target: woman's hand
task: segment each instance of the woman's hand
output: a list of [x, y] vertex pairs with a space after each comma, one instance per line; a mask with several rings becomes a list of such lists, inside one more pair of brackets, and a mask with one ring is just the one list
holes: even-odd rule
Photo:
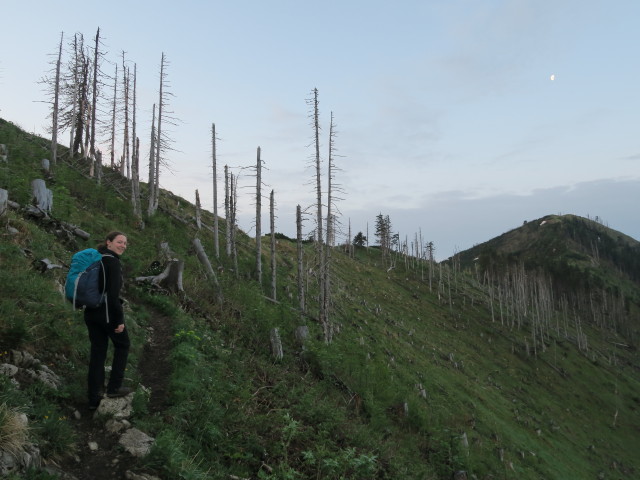
[[125, 327], [125, 325], [123, 324], [121, 324], [115, 329], [115, 333], [122, 333], [124, 331]]

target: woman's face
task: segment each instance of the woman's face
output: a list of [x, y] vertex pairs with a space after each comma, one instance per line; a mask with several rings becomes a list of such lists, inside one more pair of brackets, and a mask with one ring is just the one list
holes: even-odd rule
[[122, 235], [117, 235], [112, 241], [108, 240], [106, 241], [106, 245], [108, 249], [119, 255], [123, 254], [127, 247], [127, 240], [126, 236]]

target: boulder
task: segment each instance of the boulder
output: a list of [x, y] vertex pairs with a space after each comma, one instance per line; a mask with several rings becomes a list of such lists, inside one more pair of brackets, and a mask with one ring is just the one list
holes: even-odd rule
[[128, 430], [120, 437], [119, 442], [127, 452], [136, 457], [143, 457], [148, 454], [155, 440], [143, 432], [135, 428], [132, 428]]
[[132, 403], [134, 395], [134, 392], [133, 392], [123, 397], [113, 398], [104, 397], [101, 401], [95, 414], [97, 416], [102, 415], [106, 415], [119, 420], [129, 418], [132, 413]]

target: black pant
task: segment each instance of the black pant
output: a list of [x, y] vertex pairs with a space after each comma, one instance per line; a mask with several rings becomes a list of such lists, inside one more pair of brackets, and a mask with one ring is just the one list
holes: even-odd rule
[[105, 378], [105, 370], [104, 366], [106, 361], [109, 338], [114, 346], [114, 352], [111, 372], [106, 392], [116, 392], [122, 385], [130, 344], [127, 328], [121, 333], [115, 333], [116, 324], [106, 322], [106, 315], [101, 315], [99, 310], [85, 310], [84, 320], [87, 326], [91, 345], [88, 379], [88, 398], [91, 405], [97, 404], [102, 395]]

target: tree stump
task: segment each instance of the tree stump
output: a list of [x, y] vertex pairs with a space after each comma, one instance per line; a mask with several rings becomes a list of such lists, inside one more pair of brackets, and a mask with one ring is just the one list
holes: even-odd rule
[[4, 189], [0, 189], [0, 216], [4, 215], [7, 209], [8, 203], [8, 191]]
[[53, 193], [51, 190], [47, 189], [45, 181], [42, 179], [34, 179], [32, 182], [32, 190], [33, 198], [37, 207], [44, 212], [51, 212], [53, 201]]
[[304, 349], [305, 344], [307, 339], [309, 335], [309, 331], [308, 326], [304, 325], [296, 327], [295, 332], [294, 331], [295, 338], [298, 344]]
[[147, 282], [161, 287], [173, 293], [184, 291], [183, 287], [182, 278], [184, 267], [184, 261], [174, 259], [169, 262], [163, 272], [154, 276], [138, 277], [134, 280], [139, 283], [143, 283]]
[[283, 356], [283, 349], [281, 340], [278, 328], [273, 328], [270, 332], [271, 350], [273, 355], [276, 360], [282, 360]]

